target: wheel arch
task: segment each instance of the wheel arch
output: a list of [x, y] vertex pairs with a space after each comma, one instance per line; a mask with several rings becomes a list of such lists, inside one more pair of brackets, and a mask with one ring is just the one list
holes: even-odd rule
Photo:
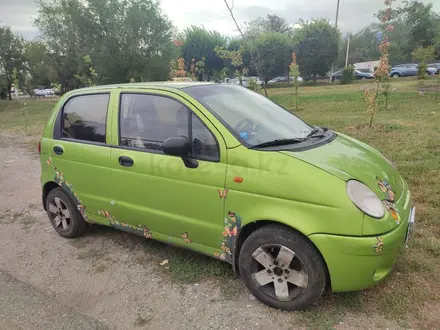
[[234, 249], [232, 257], [232, 265], [234, 273], [238, 278], [239, 276], [238, 257], [242, 246], [246, 239], [256, 230], [264, 226], [271, 225], [279, 225], [294, 231], [302, 236], [308, 240], [318, 253], [321, 257], [324, 264], [326, 268], [327, 282], [327, 289], [331, 288], [330, 275], [329, 271], [328, 266], [321, 252], [313, 242], [305, 235], [300, 231], [293, 227], [285, 224], [281, 222], [272, 220], [258, 220], [249, 223], [242, 227], [239, 232], [236, 240]]
[[42, 191], [42, 197], [43, 207], [45, 211], [47, 211], [46, 206], [46, 202], [48, 194], [54, 189], [59, 187], [59, 186], [56, 182], [52, 181], [49, 181], [44, 184]]

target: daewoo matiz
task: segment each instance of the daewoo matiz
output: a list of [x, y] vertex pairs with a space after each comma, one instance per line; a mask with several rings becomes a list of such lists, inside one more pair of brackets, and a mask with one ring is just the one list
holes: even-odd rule
[[54, 228], [61, 236], [72, 238], [84, 234], [89, 223], [96, 223], [189, 249], [229, 262], [251, 292], [261, 301], [270, 306], [286, 310], [304, 309], [317, 301], [327, 287], [335, 292], [358, 290], [374, 285], [390, 272], [400, 247], [406, 244], [414, 222], [414, 208], [408, 187], [394, 166], [378, 151], [354, 139], [326, 128], [309, 125], [270, 100], [243, 87], [223, 84], [162, 82], [101, 86], [72, 91], [60, 98], [46, 126], [40, 143], [41, 175], [43, 205]]

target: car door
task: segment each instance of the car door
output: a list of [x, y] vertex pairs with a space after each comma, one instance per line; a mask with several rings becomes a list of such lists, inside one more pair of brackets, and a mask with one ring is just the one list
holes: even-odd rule
[[[112, 194], [114, 205], [111, 215], [116, 221], [133, 226], [145, 226], [154, 238], [177, 244], [193, 243], [191, 248], [210, 254], [216, 251], [211, 247], [219, 247], [218, 238], [223, 229], [224, 199], [222, 195], [224, 190], [227, 161], [226, 147], [222, 137], [213, 125], [204, 117], [202, 113], [182, 97], [171, 92], [161, 91], [154, 91], [142, 93], [138, 91], [120, 91], [119, 106], [114, 110], [114, 128], [119, 134], [113, 144], [118, 146], [111, 150], [112, 177], [115, 184]], [[181, 158], [165, 155], [162, 151], [162, 144], [168, 137], [185, 136], [192, 142], [192, 158], [198, 162], [198, 168], [187, 168]]]
[[407, 76], [413, 76], [417, 75], [418, 70], [418, 66], [416, 65], [408, 65], [407, 68]]
[[107, 119], [110, 99], [110, 91], [105, 91], [74, 94], [65, 100], [55, 120], [52, 139], [46, 139], [43, 143], [48, 153], [47, 165], [52, 168], [54, 181], [58, 183], [71, 198], [80, 204], [80, 211], [89, 218], [97, 222], [105, 222], [104, 218], [99, 215], [99, 210], [107, 208], [109, 199], [107, 194], [111, 185], [110, 152], [110, 147], [107, 142], [110, 135], [111, 129]]

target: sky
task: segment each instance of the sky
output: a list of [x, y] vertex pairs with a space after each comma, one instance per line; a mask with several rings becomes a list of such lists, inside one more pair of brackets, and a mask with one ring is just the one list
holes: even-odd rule
[[[234, 14], [240, 24], [268, 14], [277, 15], [284, 18], [290, 24], [296, 24], [299, 19], [308, 20], [325, 17], [334, 22], [336, 13], [337, 0], [227, 0], [230, 4], [234, 1]], [[190, 25], [202, 26], [211, 30], [216, 30], [225, 35], [230, 36], [238, 35], [236, 29], [228, 14], [223, 0], [161, 0], [161, 9], [172, 21], [179, 31]], [[13, 31], [22, 35], [26, 38], [34, 38], [38, 35], [38, 31], [32, 24], [33, 20], [37, 14], [37, 7], [34, 0], [0, 0], [0, 25], [6, 25], [11, 27]], [[356, 32], [371, 23], [377, 21], [373, 15], [379, 9], [384, 7], [383, 0], [340, 0], [339, 26], [342, 32]], [[435, 11], [440, 11], [440, 1], [433, 0]], [[423, 0], [426, 4], [430, 0]], [[398, 5], [402, 0], [397, 0]]]

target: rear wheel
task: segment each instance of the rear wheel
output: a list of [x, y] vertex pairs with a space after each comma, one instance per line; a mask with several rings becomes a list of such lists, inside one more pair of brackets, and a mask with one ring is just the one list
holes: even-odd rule
[[322, 258], [310, 241], [300, 234], [286, 227], [277, 225], [270, 225], [259, 228], [248, 237], [242, 246], [239, 257], [239, 270], [245, 284], [254, 296], [265, 304], [278, 309], [287, 310], [302, 310], [315, 303], [320, 297], [325, 289], [327, 281], [327, 270]]
[[401, 76], [397, 73], [394, 73], [390, 76], [393, 78], [398, 78]]
[[67, 238], [72, 238], [82, 236], [85, 232], [87, 230], [88, 224], [82, 217], [73, 201], [59, 188], [55, 188], [49, 192], [46, 201], [46, 208], [49, 219], [56, 232], [60, 235]]

